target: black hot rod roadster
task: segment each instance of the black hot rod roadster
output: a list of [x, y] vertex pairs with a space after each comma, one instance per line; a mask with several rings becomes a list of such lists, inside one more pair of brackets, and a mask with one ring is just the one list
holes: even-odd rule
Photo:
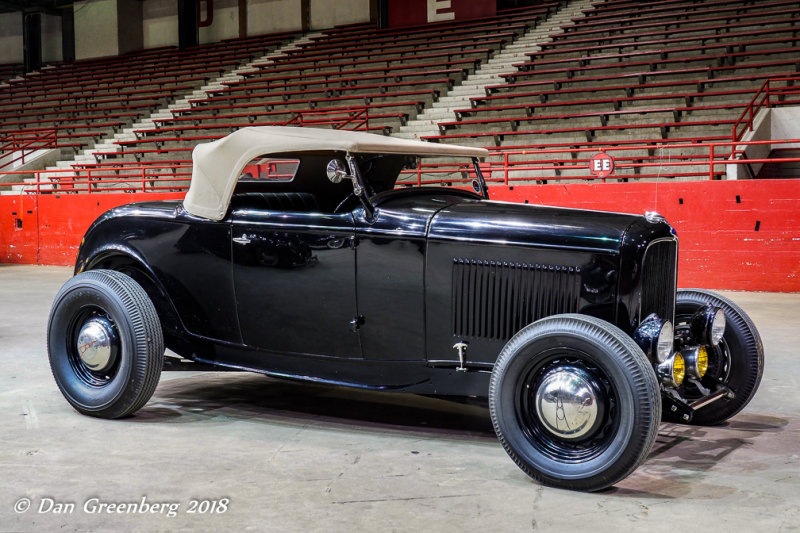
[[[594, 491], [621, 481], [647, 457], [662, 419], [695, 424], [718, 424], [739, 412], [754, 395], [762, 375], [763, 349], [757, 330], [745, 313], [730, 300], [703, 290], [676, 290], [678, 241], [671, 227], [656, 213], [644, 216], [492, 202], [478, 163], [486, 150], [396, 139], [356, 132], [261, 127], [241, 129], [225, 138], [195, 147], [192, 182], [185, 200], [131, 204], [106, 212], [87, 231], [79, 249], [75, 273], [56, 296], [48, 324], [48, 349], [53, 374], [67, 401], [82, 414], [107, 418], [127, 417], [143, 406], [155, 391], [167, 347], [184, 358], [217, 366], [368, 389], [487, 400], [498, 439], [514, 461], [530, 476], [552, 486]], [[472, 160], [475, 192], [443, 187], [395, 187], [399, 174], [423, 156]]]

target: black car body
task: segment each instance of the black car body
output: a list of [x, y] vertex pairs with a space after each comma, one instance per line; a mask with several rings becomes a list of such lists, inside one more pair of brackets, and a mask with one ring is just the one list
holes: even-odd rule
[[[128, 272], [140, 283], [151, 286], [169, 348], [186, 358], [301, 378], [313, 374], [316, 380], [362, 387], [444, 395], [487, 394], [489, 373], [502, 347], [522, 327], [548, 315], [578, 313], [600, 317], [632, 335], [643, 318], [653, 313], [671, 319], [674, 313], [677, 240], [668, 224], [658, 218], [486, 201], [476, 194], [434, 187], [387, 191], [376, 207], [374, 220], [365, 219], [363, 206], [342, 214], [270, 209], [253, 205], [253, 192], [245, 199], [234, 197], [229, 217], [216, 223], [190, 215], [178, 201], [131, 204], [107, 212], [88, 230], [79, 251], [76, 272], [104, 268]], [[464, 390], [465, 376], [452, 372], [460, 363], [454, 343], [469, 342], [465, 366], [475, 370], [476, 391]], [[242, 243], [232, 240], [244, 236], [251, 242]]]
[[[322, 147], [259, 154], [268, 164], [287, 167], [282, 179], [258, 181], [251, 172], [232, 186], [230, 200], [214, 219], [191, 212], [189, 200], [140, 203], [115, 208], [100, 217], [87, 231], [77, 256], [76, 275], [94, 271], [123, 273], [143, 289], [155, 309], [166, 346], [185, 359], [284, 377], [371, 389], [488, 399], [500, 440], [517, 463], [535, 479], [570, 488], [598, 489], [620, 480], [643, 460], [653, 441], [662, 409], [680, 421], [691, 421], [696, 410], [707, 405], [736, 404], [724, 413], [729, 417], [744, 406], [731, 381], [734, 341], [709, 340], [711, 324], [721, 310], [731, 319], [728, 303], [699, 293], [684, 307], [676, 287], [678, 238], [663, 217], [589, 211], [491, 201], [475, 159], [475, 192], [441, 187], [396, 188], [398, 176], [414, 150], [365, 154]], [[107, 373], [121, 364], [125, 343], [111, 314], [92, 310], [65, 324], [67, 353], [50, 357], [66, 357], [79, 377], [84, 353], [107, 342], [110, 348], [96, 351]], [[699, 346], [706, 346], [706, 367], [716, 365], [713, 378], [695, 370], [697, 386], [676, 382], [678, 366], [696, 363]], [[112, 415], [69, 397], [69, 387], [59, 383], [69, 400], [84, 413], [113, 417], [130, 414], [129, 407]], [[646, 384], [626, 386], [618, 381], [633, 367]], [[741, 341], [749, 359], [763, 360], [761, 347]], [[557, 410], [564, 399], [575, 411], [546, 413], [545, 396]], [[530, 355], [531, 347], [554, 338], [559, 349], [542, 345], [541, 356]], [[607, 349], [629, 355], [608, 364], [601, 352]], [[86, 331], [83, 321], [102, 334], [69, 340]], [[547, 465], [525, 454], [532, 442], [533, 452], [546, 455]], [[91, 373], [102, 387], [116, 378]], [[600, 463], [581, 474], [574, 469], [592, 461]], [[755, 391], [758, 379], [749, 386], [744, 404]], [[583, 427], [548, 428], [547, 422]], [[611, 337], [598, 340], [591, 327]], [[530, 398], [522, 390], [533, 387], [538, 393]], [[504, 401], [500, 386], [512, 391]], [[638, 441], [631, 435], [644, 427]], [[79, 351], [69, 356], [70, 343]], [[556, 385], [567, 378], [573, 385]], [[513, 413], [504, 419], [500, 409]]]

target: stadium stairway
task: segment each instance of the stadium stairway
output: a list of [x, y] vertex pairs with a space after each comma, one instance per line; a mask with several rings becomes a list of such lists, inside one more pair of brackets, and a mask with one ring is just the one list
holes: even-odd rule
[[452, 88], [446, 95], [442, 96], [413, 120], [409, 120], [407, 124], [401, 127], [392, 136], [408, 139], [418, 139], [422, 137], [439, 135], [439, 121], [454, 120], [455, 110], [470, 105], [470, 99], [486, 95], [486, 86], [503, 83], [505, 80], [499, 75], [516, 71], [515, 65], [528, 59], [527, 53], [540, 51], [539, 43], [553, 40], [553, 36], [562, 32], [562, 26], [574, 19], [583, 17], [587, 11], [594, 9], [593, 4], [597, 0], [575, 0], [566, 4], [549, 16], [545, 21], [530, 29], [522, 36], [502, 49], [486, 62], [481, 65], [459, 85]]

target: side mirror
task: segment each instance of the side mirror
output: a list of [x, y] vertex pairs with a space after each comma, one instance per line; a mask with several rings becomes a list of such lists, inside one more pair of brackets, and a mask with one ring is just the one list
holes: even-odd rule
[[[352, 181], [353, 190], [353, 194], [360, 199], [364, 207], [368, 219], [372, 219], [374, 215], [374, 208], [364, 194], [363, 182], [357, 165], [353, 156], [347, 153], [347, 163], [339, 159], [333, 159], [328, 162], [326, 169], [327, 178], [336, 185], [346, 179]], [[347, 172], [350, 168], [350, 173]]]
[[345, 179], [352, 179], [348, 174], [347, 167], [344, 161], [340, 159], [333, 159], [327, 164], [326, 171], [328, 179], [335, 184], [341, 183]]

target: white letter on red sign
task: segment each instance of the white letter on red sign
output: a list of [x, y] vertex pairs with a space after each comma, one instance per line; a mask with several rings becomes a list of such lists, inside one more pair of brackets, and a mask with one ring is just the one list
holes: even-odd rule
[[446, 21], [455, 19], [455, 11], [439, 12], [439, 10], [447, 10], [451, 9], [451, 0], [427, 0], [427, 18], [428, 22]]

